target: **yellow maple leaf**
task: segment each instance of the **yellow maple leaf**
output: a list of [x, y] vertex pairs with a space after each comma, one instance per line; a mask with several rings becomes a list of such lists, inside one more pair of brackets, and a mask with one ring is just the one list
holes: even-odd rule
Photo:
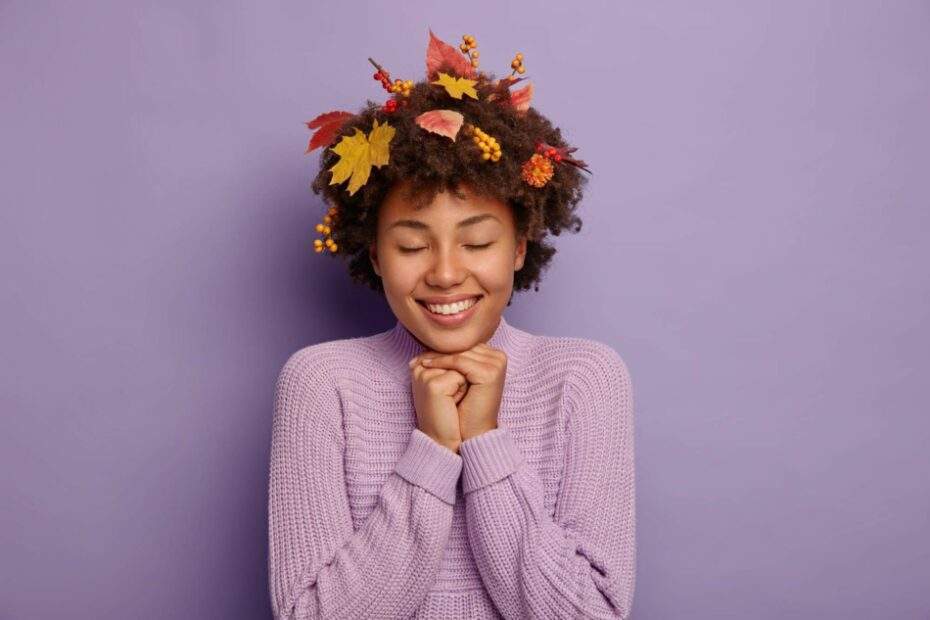
[[464, 78], [459, 78], [453, 77], [445, 73], [438, 73], [439, 79], [430, 83], [444, 86], [449, 95], [457, 99], [461, 99], [464, 93], [475, 99], [479, 98], [474, 86], [478, 81]]
[[395, 128], [386, 123], [379, 126], [376, 118], [368, 139], [371, 151], [371, 164], [378, 167], [389, 163], [389, 144], [395, 133]]
[[376, 118], [371, 131], [367, 137], [362, 130], [356, 127], [354, 136], [343, 136], [338, 143], [330, 149], [340, 156], [340, 160], [330, 169], [333, 175], [329, 185], [340, 183], [349, 179], [348, 191], [351, 196], [367, 182], [372, 166], [380, 167], [389, 163], [389, 144], [395, 133], [395, 129], [386, 123], [380, 126]]

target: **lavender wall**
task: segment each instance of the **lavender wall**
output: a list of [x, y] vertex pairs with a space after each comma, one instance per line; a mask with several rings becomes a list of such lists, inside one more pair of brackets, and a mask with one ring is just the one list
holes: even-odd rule
[[539, 293], [517, 296], [507, 320], [531, 332], [597, 338], [617, 348], [632, 370], [637, 408], [638, 534], [637, 619], [930, 618], [930, 424], [927, 413], [930, 193], [930, 5], [902, 2], [514, 3], [329, 2], [0, 3], [0, 205], [0, 337], [3, 367], [0, 376], [0, 618], [267, 618], [266, 496], [273, 382], [287, 355], [308, 343], [381, 331], [394, 323], [387, 305], [349, 282], [338, 264], [312, 252], [310, 239], [323, 208], [308, 187], [318, 159], [302, 155], [309, 135], [302, 122], [330, 109], [351, 109], [383, 95], [365, 58], [374, 56], [398, 76], [420, 77], [429, 27], [452, 44], [465, 32], [476, 35], [483, 67], [504, 73], [514, 52], [523, 51], [539, 109], [552, 117], [593, 169], [582, 234], [558, 238], [559, 254]]

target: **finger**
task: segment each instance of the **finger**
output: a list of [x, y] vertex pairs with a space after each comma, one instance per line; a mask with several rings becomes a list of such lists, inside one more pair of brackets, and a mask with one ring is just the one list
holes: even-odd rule
[[466, 384], [467, 382], [464, 376], [456, 370], [452, 369], [438, 368], [428, 368], [421, 366], [417, 366], [413, 372], [418, 379], [424, 382], [435, 376], [452, 373], [460, 377], [459, 381]]
[[463, 353], [448, 355], [442, 355], [424, 359], [421, 364], [430, 368], [445, 368], [457, 370], [464, 375], [468, 382], [473, 384], [487, 382], [497, 373], [496, 365], [489, 364], [488, 360], [475, 354]]
[[442, 369], [426, 369], [424, 372], [425, 381], [430, 387], [452, 396], [456, 395], [463, 385], [467, 385], [465, 378], [458, 372]]
[[456, 356], [467, 357], [478, 360], [490, 359], [486, 354], [480, 353], [470, 349], [454, 353], [448, 353], [432, 352], [421, 354], [419, 361], [421, 363], [441, 357]]
[[489, 365], [495, 368], [503, 368], [506, 362], [506, 357], [502, 358], [492, 352], [479, 352], [471, 349], [457, 353], [451, 354], [432, 353], [429, 355], [423, 355], [419, 362], [427, 367], [434, 366], [433, 360], [445, 357], [448, 358], [465, 358], [472, 359], [479, 363]]

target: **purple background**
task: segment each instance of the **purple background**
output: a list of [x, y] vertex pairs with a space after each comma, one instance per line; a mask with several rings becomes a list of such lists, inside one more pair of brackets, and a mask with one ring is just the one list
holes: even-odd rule
[[523, 51], [538, 110], [551, 117], [595, 172], [583, 205], [584, 231], [556, 239], [559, 252], [538, 293], [517, 295], [507, 320], [530, 332], [595, 338], [616, 347], [632, 370], [637, 408], [638, 566], [635, 614], [638, 619], [929, 618], [930, 614], [930, 424], [927, 413], [930, 193], [930, 7], [927, 2], [506, 3], [282, 2], [41, 3], [0, 2], [0, 164], [1, 370], [0, 377], [0, 618], [267, 618], [267, 483], [273, 379], [289, 354], [306, 344], [386, 330], [395, 321], [386, 304], [349, 281], [341, 264], [312, 253], [311, 240], [324, 207], [308, 188], [319, 157], [303, 155], [310, 134], [302, 123], [329, 109], [350, 109], [385, 96], [366, 59], [371, 55], [396, 75], [421, 79], [429, 28], [454, 45], [465, 32], [476, 36], [483, 68], [504, 74], [515, 51]]

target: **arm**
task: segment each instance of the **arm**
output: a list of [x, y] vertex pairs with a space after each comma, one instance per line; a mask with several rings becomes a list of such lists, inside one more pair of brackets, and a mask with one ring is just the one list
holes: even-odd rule
[[342, 426], [342, 410], [336, 386], [325, 370], [328, 363], [326, 354], [311, 347], [293, 354], [279, 374], [275, 390], [269, 489], [269, 583], [274, 619], [301, 620], [314, 618], [411, 617], [433, 583], [450, 532], [456, 483], [461, 470], [461, 457], [414, 428], [405, 451], [381, 489], [377, 506], [359, 529], [354, 532], [350, 516], [343, 461], [345, 443]]
[[575, 360], [575, 371], [566, 388], [567, 440], [565, 468], [553, 519], [543, 506], [543, 485], [506, 427], [499, 427], [461, 443], [468, 538], [484, 584], [504, 618], [629, 618], [635, 582], [635, 521], [633, 403], [631, 383], [627, 368], [615, 350], [598, 342]]

